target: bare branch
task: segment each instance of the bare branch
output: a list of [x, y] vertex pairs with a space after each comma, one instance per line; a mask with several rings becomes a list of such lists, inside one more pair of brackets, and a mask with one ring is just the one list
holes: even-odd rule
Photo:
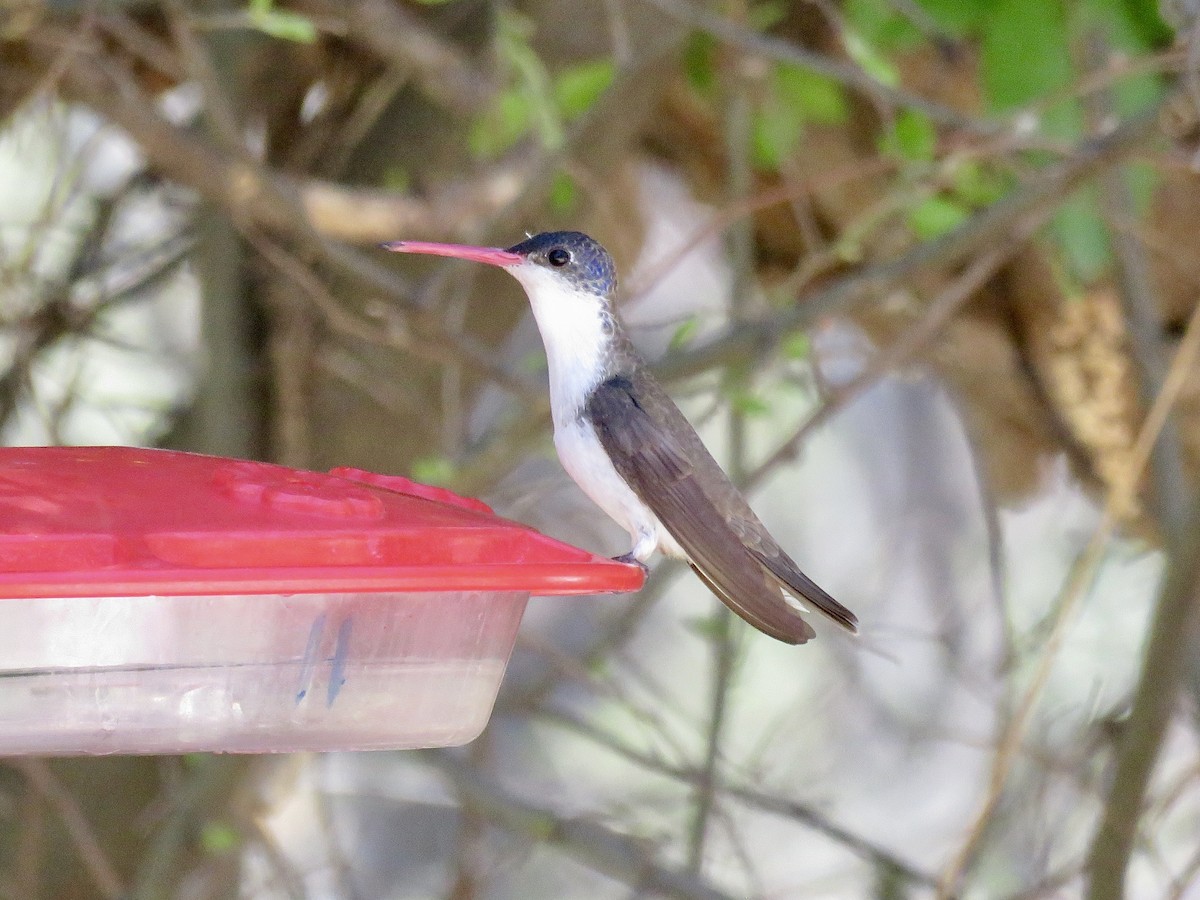
[[25, 757], [9, 760], [7, 764], [20, 771], [59, 816], [79, 856], [101, 895], [112, 900], [124, 896], [124, 887], [116, 869], [108, 858], [96, 834], [75, 799], [54, 774], [44, 760], [34, 757]]
[[656, 860], [644, 842], [618, 833], [587, 819], [565, 816], [544, 807], [535, 806], [505, 791], [481, 772], [447, 751], [421, 751], [421, 758], [448, 778], [456, 790], [480, 815], [499, 827], [532, 841], [557, 846], [585, 865], [618, 879], [637, 891], [690, 900], [728, 900], [731, 896], [700, 878], [664, 865]]
[[[932, 874], [919, 870], [887, 850], [838, 825], [810, 805], [790, 798], [779, 792], [773, 792], [749, 785], [734, 778], [727, 778], [721, 787], [722, 794], [740, 801], [752, 808], [772, 813], [804, 825], [845, 847], [856, 855], [878, 866], [898, 872], [907, 880], [926, 887], [936, 887], [937, 880]], [[539, 719], [561, 726], [590, 739], [628, 760], [649, 770], [698, 786], [704, 777], [700, 771], [673, 766], [655, 756], [641, 752], [600, 729], [595, 725], [560, 709], [542, 706], [535, 712]]]
[[[998, 807], [1011, 770], [1024, 742], [1035, 706], [1049, 678], [1075, 608], [1094, 579], [1104, 551], [1120, 517], [1135, 497], [1159, 434], [1190, 374], [1200, 360], [1200, 305], [1195, 310], [1161, 389], [1140, 430], [1127, 468], [1109, 492], [1099, 523], [1071, 569], [1056, 605], [1053, 624], [1029, 684], [1010, 719], [1004, 724], [993, 759], [988, 791], [962, 845], [940, 879], [942, 897], [956, 890], [960, 877], [974, 859], [977, 848]], [[1143, 727], [1121, 744], [1116, 775], [1102, 823], [1092, 848], [1093, 890], [1118, 892], [1097, 897], [1120, 896], [1122, 879], [1139, 817], [1119, 818], [1140, 803], [1169, 718], [1170, 707], [1176, 694], [1192, 616], [1198, 606], [1192, 603], [1192, 564], [1200, 558], [1192, 545], [1185, 549], [1180, 577], [1187, 585], [1178, 589], [1175, 578], [1169, 577], [1160, 596], [1129, 728], [1139, 724]], [[1171, 571], [1181, 569], [1177, 561]]]
[[1037, 210], [1026, 222], [1015, 224], [1009, 240], [999, 247], [980, 256], [931, 301], [921, 318], [876, 357], [864, 372], [840, 388], [802, 423], [799, 428], [756, 469], [747, 480], [748, 487], [759, 485], [773, 470], [797, 457], [804, 442], [819, 428], [888, 373], [896, 370], [931, 344], [957, 313], [1015, 253], [1019, 251], [1045, 221], [1052, 210]]

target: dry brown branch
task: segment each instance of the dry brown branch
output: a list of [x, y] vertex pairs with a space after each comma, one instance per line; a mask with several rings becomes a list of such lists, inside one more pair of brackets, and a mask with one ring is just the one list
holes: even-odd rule
[[30, 43], [40, 50], [40, 62], [63, 69], [57, 80], [66, 94], [98, 111], [133, 135], [152, 166], [166, 176], [197, 191], [202, 197], [228, 210], [235, 220], [301, 237], [306, 226], [329, 238], [357, 242], [376, 242], [411, 233], [434, 239], [463, 238], [473, 224], [513, 203], [525, 182], [526, 163], [503, 163], [493, 172], [459, 183], [429, 201], [385, 191], [351, 188], [318, 180], [304, 181], [262, 169], [251, 160], [215, 148], [200, 137], [168, 122], [155, 112], [155, 103], [125, 74], [122, 60], [77, 47], [83, 40], [48, 28]]
[[[1093, 840], [1087, 866], [1089, 900], [1118, 900], [1125, 895], [1125, 874], [1137, 835], [1145, 794], [1162, 748], [1164, 737], [1179, 696], [1180, 685], [1200, 620], [1200, 506], [1195, 506], [1178, 537], [1172, 543], [1170, 561], [1155, 609], [1129, 717], [1124, 723], [1100, 823]], [[1200, 357], [1194, 337], [1189, 362], [1194, 366]], [[1161, 396], [1168, 395], [1172, 380], [1169, 373]]]

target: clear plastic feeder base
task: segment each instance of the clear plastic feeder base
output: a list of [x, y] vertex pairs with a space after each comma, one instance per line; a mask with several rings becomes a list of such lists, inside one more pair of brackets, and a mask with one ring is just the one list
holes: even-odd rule
[[178, 753], [195, 751], [260, 752], [426, 747], [466, 743], [478, 735], [488, 720], [526, 603], [528, 593], [452, 592], [9, 599], [0, 603], [0, 754]]

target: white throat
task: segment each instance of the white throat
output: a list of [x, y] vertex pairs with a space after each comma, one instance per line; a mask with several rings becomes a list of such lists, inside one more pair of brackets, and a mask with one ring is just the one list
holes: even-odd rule
[[525, 288], [546, 351], [552, 412], [556, 430], [573, 422], [589, 395], [605, 374], [614, 336], [613, 325], [604, 300], [593, 293], [577, 290], [567, 285], [553, 272], [535, 264], [525, 263], [507, 269]]

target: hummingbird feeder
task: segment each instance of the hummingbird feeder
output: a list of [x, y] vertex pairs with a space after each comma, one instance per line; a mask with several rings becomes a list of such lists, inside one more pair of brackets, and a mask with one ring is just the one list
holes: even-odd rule
[[449, 746], [470, 741], [485, 727], [529, 596], [635, 590], [642, 582], [640, 569], [595, 556], [494, 515], [483, 503], [398, 478], [344, 468], [321, 474], [265, 464], [156, 449], [0, 447], [0, 754], [172, 753], [198, 751], [260, 752]]

